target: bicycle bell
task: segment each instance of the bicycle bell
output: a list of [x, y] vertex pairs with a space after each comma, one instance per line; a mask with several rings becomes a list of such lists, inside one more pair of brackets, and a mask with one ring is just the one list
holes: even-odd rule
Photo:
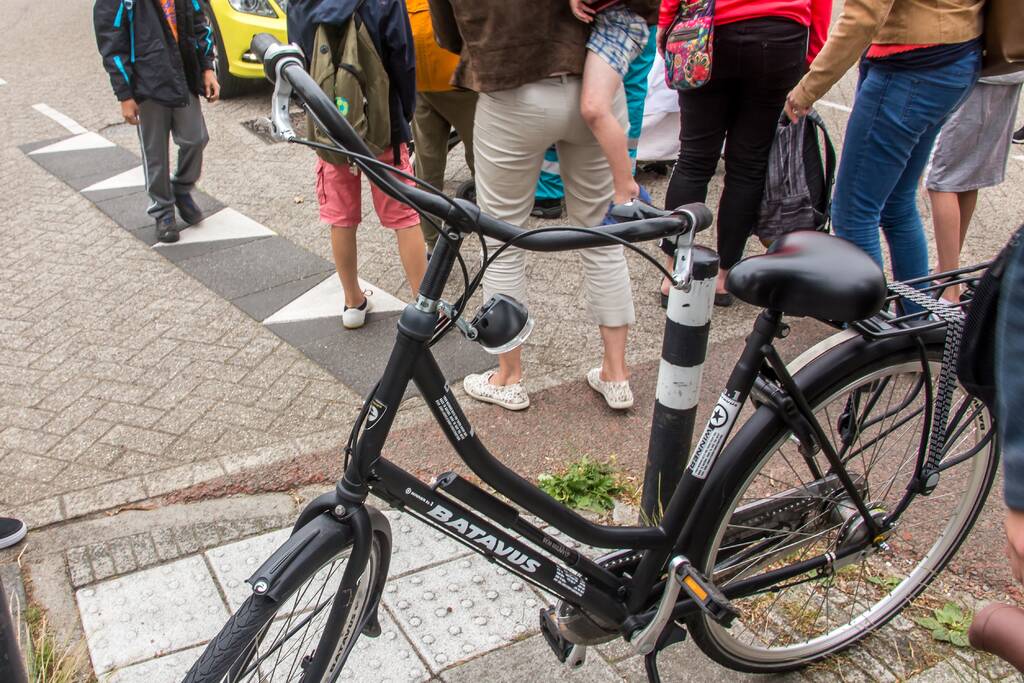
[[469, 324], [478, 331], [476, 339], [487, 352], [497, 354], [508, 352], [520, 346], [528, 337], [532, 331], [534, 322], [526, 307], [514, 298], [503, 294], [498, 294], [490, 298], [479, 310]]

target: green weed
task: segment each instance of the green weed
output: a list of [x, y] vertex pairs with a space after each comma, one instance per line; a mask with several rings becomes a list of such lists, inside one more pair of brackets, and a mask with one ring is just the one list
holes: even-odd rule
[[973, 615], [970, 611], [966, 611], [956, 604], [948, 602], [941, 607], [932, 610], [933, 617], [920, 617], [913, 619], [918, 625], [931, 631], [932, 636], [936, 641], [947, 642], [958, 647], [969, 647], [967, 632], [971, 623]]
[[602, 463], [595, 462], [584, 457], [559, 474], [542, 474], [538, 479], [539, 487], [555, 499], [573, 508], [593, 511], [599, 513], [607, 512], [614, 508], [614, 496], [624, 492], [625, 488], [620, 483], [613, 468], [613, 461]]

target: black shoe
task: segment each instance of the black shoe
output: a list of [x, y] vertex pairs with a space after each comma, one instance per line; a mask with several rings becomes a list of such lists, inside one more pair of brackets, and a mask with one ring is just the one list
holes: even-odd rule
[[27, 526], [21, 520], [13, 518], [0, 517], [0, 549], [10, 547], [15, 545], [23, 539], [27, 533]]
[[1014, 132], [1011, 139], [1013, 144], [1024, 144], [1024, 126], [1022, 128]]
[[179, 241], [179, 231], [173, 213], [156, 218], [156, 230], [157, 238], [160, 242], [167, 243], [173, 243]]
[[534, 206], [531, 212], [531, 216], [546, 219], [558, 219], [562, 217], [563, 213], [563, 205], [561, 199], [535, 199]]
[[716, 292], [714, 296], [714, 305], [720, 307], [728, 307], [732, 305], [734, 298], [732, 294], [728, 292]]
[[195, 225], [202, 221], [204, 217], [203, 211], [193, 199], [189, 193], [175, 195], [175, 204], [182, 219], [187, 225]]

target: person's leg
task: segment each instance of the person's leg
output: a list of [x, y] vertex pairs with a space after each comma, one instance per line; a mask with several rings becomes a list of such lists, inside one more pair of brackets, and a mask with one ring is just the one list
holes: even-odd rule
[[[953, 192], [930, 191], [929, 195], [932, 213], [937, 259], [937, 271], [945, 271], [954, 269], [958, 267], [960, 250], [962, 243], [960, 236], [962, 221], [960, 206], [957, 193]], [[957, 301], [960, 292], [950, 289], [943, 292], [943, 297], [951, 301]]]
[[173, 116], [172, 109], [151, 100], [146, 100], [139, 103], [140, 121], [138, 128], [146, 186], [151, 202], [146, 212], [155, 218], [160, 218], [174, 212], [174, 199], [170, 177], [170, 161], [169, 144]]
[[[418, 92], [412, 124], [412, 132], [416, 147], [415, 160], [415, 175], [436, 188], [443, 190], [444, 178], [448, 152], [447, 145], [451, 128], [449, 123], [433, 105], [433, 93]], [[438, 239], [437, 229], [424, 221], [421, 225], [422, 234], [431, 250]]]
[[332, 254], [338, 276], [343, 288], [345, 308], [358, 312], [349, 314], [348, 319], [344, 321], [346, 326], [353, 329], [362, 325], [367, 307], [367, 301], [358, 282], [356, 227], [361, 223], [361, 177], [348, 166], [338, 166], [318, 159], [316, 165], [316, 190], [320, 211], [320, 221], [329, 225]]
[[401, 262], [414, 300], [417, 296], [426, 268], [425, 243], [423, 234], [420, 230], [404, 229], [396, 229], [395, 233]]
[[580, 108], [583, 119], [594, 135], [606, 158], [612, 175], [613, 187], [613, 202], [617, 204], [628, 202], [638, 195], [639, 189], [633, 177], [631, 160], [628, 151], [625, 129], [611, 111], [611, 102], [622, 87], [622, 77], [604, 59], [593, 52], [588, 51], [584, 68], [583, 85], [580, 101]]
[[[679, 92], [680, 114], [680, 152], [670, 179], [666, 194], [665, 209], [670, 210], [689, 203], [706, 201], [708, 185], [717, 167], [729, 122], [732, 115], [731, 81], [719, 78], [716, 82], [715, 78], [700, 89]], [[670, 283], [664, 277], [661, 287], [662, 294], [668, 294]], [[667, 262], [674, 265], [674, 260], [670, 255]]]
[[980, 58], [973, 54], [953, 64], [936, 69], [906, 71], [882, 69], [868, 65], [862, 67], [862, 78], [848, 124], [833, 203], [833, 222], [837, 234], [860, 246], [882, 266], [878, 225], [884, 230], [892, 259], [894, 279], [908, 279], [926, 275], [928, 267], [927, 245], [916, 203], [917, 188], [938, 132], [949, 115], [967, 96], [976, 78]]
[[786, 95], [797, 83], [805, 69], [807, 29], [795, 22], [773, 21], [769, 22], [749, 22], [749, 32], [736, 38], [740, 45], [738, 69], [742, 75], [736, 78], [731, 94], [730, 117], [725, 146], [725, 171], [723, 191], [719, 203], [717, 226], [718, 249], [721, 261], [716, 291], [723, 294], [729, 270], [742, 258], [745, 245], [757, 219], [764, 190], [769, 155], [776, 135]]
[[995, 339], [995, 359], [996, 416], [1003, 453], [1004, 473], [1004, 494], [1006, 502], [1015, 509], [1024, 509], [1024, 419], [1020, 419], [1024, 411], [1024, 240], [1008, 254], [1001, 285]]
[[648, 85], [648, 75], [652, 67], [657, 50], [655, 36], [656, 28], [650, 28], [648, 40], [642, 52], [630, 63], [629, 68], [623, 80], [628, 116], [627, 142], [633, 173], [636, 174], [636, 160], [639, 141], [642, 131]]
[[458, 133], [462, 141], [466, 163], [471, 173], [475, 173], [475, 166], [473, 152], [473, 130], [476, 106], [478, 96], [476, 92], [465, 90], [454, 90], [438, 93], [420, 93], [428, 96], [432, 106]]
[[[375, 210], [383, 227], [395, 230], [400, 259], [407, 277], [407, 281], [413, 298], [418, 295], [419, 287], [426, 268], [426, 248], [422, 231], [409, 229], [420, 225], [420, 217], [413, 208], [388, 196], [375, 185], [371, 185], [371, 195]], [[411, 175], [412, 171], [407, 145], [403, 143], [400, 147], [398, 170]], [[394, 164], [394, 152], [389, 149], [377, 157], [382, 161]], [[411, 180], [399, 176], [400, 181], [409, 185], [413, 184]]]
[[[544, 103], [557, 102], [563, 88], [562, 79], [548, 78], [512, 90], [481, 94], [478, 101], [473, 135], [478, 204], [485, 213], [516, 225], [524, 225], [532, 209], [536, 178], [541, 168], [545, 151], [556, 138], [552, 125], [553, 114]], [[513, 247], [504, 251], [486, 271], [483, 278], [484, 299], [501, 292], [527, 304], [525, 251]], [[500, 386], [517, 385], [523, 377], [521, 347], [499, 355], [499, 369], [487, 378], [489, 384]], [[497, 241], [487, 239], [488, 248], [492, 251], [501, 245]]]
[[344, 303], [347, 308], [360, 308], [365, 301], [365, 297], [358, 280], [357, 253], [357, 226], [347, 225], [332, 225], [330, 233], [331, 248], [337, 274], [342, 285], [344, 294]]
[[172, 133], [174, 141], [178, 148], [177, 169], [171, 181], [175, 195], [184, 195], [190, 193], [200, 176], [202, 169], [203, 153], [209, 138], [199, 99], [191, 94], [188, 106], [172, 109], [173, 116]]
[[[584, 298], [591, 316], [598, 325], [604, 346], [602, 363], [595, 377], [587, 376], [590, 384], [604, 395], [610, 406], [623, 408], [632, 405], [632, 396], [627, 383], [629, 376], [625, 355], [629, 326], [636, 322], [627, 263], [621, 246], [586, 249], [579, 252], [584, 271]], [[570, 223], [577, 225], [594, 225], [604, 214], [611, 189], [603, 149], [588, 129], [582, 115], [570, 117], [566, 132], [558, 143], [559, 154], [566, 172], [563, 178], [566, 189], [566, 204]], [[617, 92], [609, 110], [618, 122], [625, 120], [625, 97]], [[571, 80], [566, 87], [586, 87]]]

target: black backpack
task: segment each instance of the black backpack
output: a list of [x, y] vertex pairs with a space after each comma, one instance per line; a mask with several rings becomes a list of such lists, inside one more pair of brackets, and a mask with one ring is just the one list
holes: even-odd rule
[[1001, 286], [1007, 263], [1014, 251], [1024, 239], [1024, 226], [1020, 226], [1011, 237], [1008, 243], [1000, 252], [979, 280], [967, 309], [957, 363], [957, 376], [965, 391], [983, 401], [990, 410], [995, 410], [995, 339]]
[[836, 152], [823, 121], [818, 113], [813, 111], [792, 124], [784, 113], [781, 117], [774, 142], [770, 152], [764, 192], [754, 233], [764, 242], [770, 242], [787, 233], [799, 230], [813, 230], [828, 232], [832, 191], [836, 167]]

